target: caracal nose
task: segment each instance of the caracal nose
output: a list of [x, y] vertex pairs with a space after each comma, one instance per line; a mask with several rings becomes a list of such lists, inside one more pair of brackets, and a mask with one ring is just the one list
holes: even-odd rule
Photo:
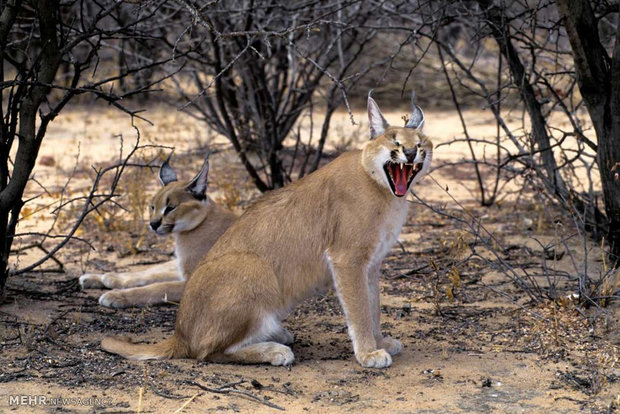
[[161, 224], [161, 220], [157, 220], [159, 221], [154, 221], [150, 222], [150, 225], [153, 231], [155, 231], [159, 228]]
[[404, 149], [404, 153], [409, 163], [413, 163], [415, 158], [417, 154], [417, 149], [415, 146], [414, 148], [406, 149]]

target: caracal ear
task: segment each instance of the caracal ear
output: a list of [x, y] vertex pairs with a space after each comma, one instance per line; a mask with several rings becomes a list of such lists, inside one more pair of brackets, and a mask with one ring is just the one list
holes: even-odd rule
[[208, 179], [210, 150], [207, 153], [202, 167], [198, 174], [194, 177], [186, 187], [186, 190], [190, 192], [196, 199], [201, 200], [206, 199], [206, 194]]
[[373, 139], [383, 134], [384, 134], [385, 130], [390, 126], [382, 114], [377, 104], [371, 96], [373, 90], [370, 90], [368, 96], [368, 113], [370, 129], [370, 139]]
[[412, 109], [412, 113], [408, 121], [404, 127], [409, 128], [415, 129], [421, 131], [423, 128], [425, 120], [424, 114], [422, 110], [415, 102], [415, 91], [412, 91], [411, 101]]
[[169, 161], [172, 155], [172, 151], [161, 166], [159, 172], [159, 179], [162, 185], [164, 186], [173, 181], [177, 181], [177, 175], [173, 168], [170, 166]]

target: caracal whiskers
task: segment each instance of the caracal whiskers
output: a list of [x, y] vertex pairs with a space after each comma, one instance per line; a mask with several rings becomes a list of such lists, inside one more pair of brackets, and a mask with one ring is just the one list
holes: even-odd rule
[[209, 154], [207, 154], [203, 166], [197, 175], [190, 182], [179, 182], [176, 173], [169, 163], [169, 157], [162, 165], [159, 172], [159, 179], [163, 187], [155, 194], [149, 206], [150, 212], [150, 228], [159, 235], [173, 234], [175, 241], [175, 251], [176, 259], [139, 271], [122, 273], [88, 274], [83, 275], [78, 279], [83, 288], [96, 288], [103, 287], [115, 289], [103, 294], [99, 299], [99, 303], [104, 306], [117, 308], [158, 304], [168, 301], [176, 302], [180, 301], [186, 282], [200, 261], [236, 218], [234, 214], [218, 205], [206, 195], [209, 167]]
[[189, 358], [219, 362], [290, 364], [295, 360], [291, 349], [283, 343], [287, 336], [280, 323], [300, 301], [333, 285], [343, 308], [356, 359], [364, 367], [384, 368], [392, 364], [391, 355], [398, 354], [403, 347], [398, 340], [382, 335], [380, 326], [379, 271], [382, 260], [398, 237], [407, 214], [406, 196], [411, 186], [428, 171], [432, 156], [432, 142], [420, 131], [425, 119], [422, 110], [413, 103], [413, 112], [405, 127], [393, 127], [388, 124], [374, 100], [369, 95], [368, 106], [371, 140], [360, 150], [347, 152], [315, 172], [285, 187], [268, 193], [245, 211], [220, 238], [201, 262], [188, 282], [179, 307], [174, 335], [156, 344], [133, 344], [128, 338], [104, 338], [101, 345], [104, 350], [134, 359]]

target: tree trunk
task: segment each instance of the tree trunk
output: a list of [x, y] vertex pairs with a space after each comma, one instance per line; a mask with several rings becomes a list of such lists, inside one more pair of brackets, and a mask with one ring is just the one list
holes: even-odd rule
[[533, 88], [529, 81], [523, 64], [510, 39], [505, 18], [501, 9], [493, 5], [493, 0], [478, 0], [478, 2], [485, 11], [490, 23], [488, 26], [502, 54], [507, 60], [514, 84], [519, 90], [531, 123], [532, 131], [532, 136], [538, 147], [547, 176], [545, 182], [548, 191], [558, 197], [565, 203], [569, 203], [571, 197], [566, 185], [559, 172], [551, 147], [550, 138], [548, 134], [544, 117], [542, 113], [540, 104], [537, 99]]
[[39, 21], [40, 33], [42, 41], [39, 66], [36, 75], [37, 84], [31, 86], [21, 104], [19, 111], [19, 121], [18, 144], [12, 175], [5, 188], [0, 191], [0, 245], [0, 296], [4, 295], [4, 290], [9, 273], [8, 260], [17, 222], [23, 203], [22, 198], [25, 188], [35, 164], [41, 142], [37, 137], [36, 128], [36, 119], [39, 108], [49, 91], [48, 85], [53, 82], [61, 62], [56, 31], [57, 26], [58, 0], [39, 0], [37, 4], [37, 17]]
[[605, 209], [609, 224], [607, 242], [610, 247], [611, 259], [618, 266], [620, 256], [620, 180], [618, 176], [620, 172], [620, 23], [617, 28], [613, 57], [610, 59], [600, 41], [598, 30], [598, 23], [588, 0], [557, 0], [557, 6], [571, 45], [579, 87], [595, 129], [598, 141], [597, 158], [602, 186]]
[[611, 128], [603, 140], [599, 138], [597, 155], [603, 191], [606, 212], [609, 222], [608, 242], [616, 265], [620, 264], [620, 139], [620, 24], [618, 24], [611, 68], [611, 80], [609, 114]]
[[532, 85], [529, 81], [525, 68], [516, 49], [512, 43], [506, 19], [502, 9], [494, 5], [492, 0], [477, 0], [483, 9], [489, 22], [488, 26], [502, 54], [507, 60], [514, 84], [519, 90], [532, 125], [532, 137], [538, 147], [542, 160], [542, 167], [545, 173], [536, 166], [548, 193], [552, 195], [568, 210], [583, 215], [583, 227], [585, 231], [590, 231], [595, 239], [600, 239], [601, 230], [609, 232], [608, 227], [599, 219], [602, 215], [592, 200], [583, 200], [568, 187], [561, 175], [551, 147], [551, 141], [548, 133], [545, 119], [542, 113], [541, 106], [537, 99]]

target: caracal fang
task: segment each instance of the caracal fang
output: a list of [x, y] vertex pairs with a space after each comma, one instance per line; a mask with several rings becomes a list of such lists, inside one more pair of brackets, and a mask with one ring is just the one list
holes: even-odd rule
[[127, 338], [103, 338], [101, 349], [133, 359], [192, 358], [217, 362], [291, 364], [295, 357], [286, 344], [293, 336], [281, 326], [281, 322], [300, 301], [333, 285], [343, 308], [356, 359], [364, 367], [384, 368], [392, 364], [392, 356], [401, 352], [402, 346], [398, 340], [382, 335], [380, 327], [379, 272], [381, 262], [397, 238], [407, 214], [406, 196], [410, 187], [428, 171], [432, 154], [432, 142], [420, 132], [425, 119], [422, 110], [413, 102], [413, 112], [405, 127], [390, 127], [374, 101], [369, 95], [368, 106], [371, 139], [362, 149], [345, 153], [321, 169], [283, 188], [268, 193], [246, 210], [219, 239], [196, 269], [187, 284], [179, 307], [174, 335], [156, 344], [134, 344]]
[[173, 234], [175, 238], [175, 248], [176, 260], [149, 267], [145, 270], [131, 272], [82, 275], [79, 279], [82, 288], [98, 288], [103, 287], [115, 289], [103, 294], [99, 299], [100, 304], [107, 307], [120, 308], [132, 306], [141, 306], [180, 301], [187, 280], [202, 259], [217, 240], [228, 228], [236, 217], [233, 213], [219, 206], [206, 194], [209, 168], [209, 153], [200, 171], [190, 182], [178, 182], [176, 173], [169, 163], [169, 157], [162, 165], [159, 172], [159, 179], [163, 187], [154, 196], [150, 204], [150, 228], [159, 235]]

